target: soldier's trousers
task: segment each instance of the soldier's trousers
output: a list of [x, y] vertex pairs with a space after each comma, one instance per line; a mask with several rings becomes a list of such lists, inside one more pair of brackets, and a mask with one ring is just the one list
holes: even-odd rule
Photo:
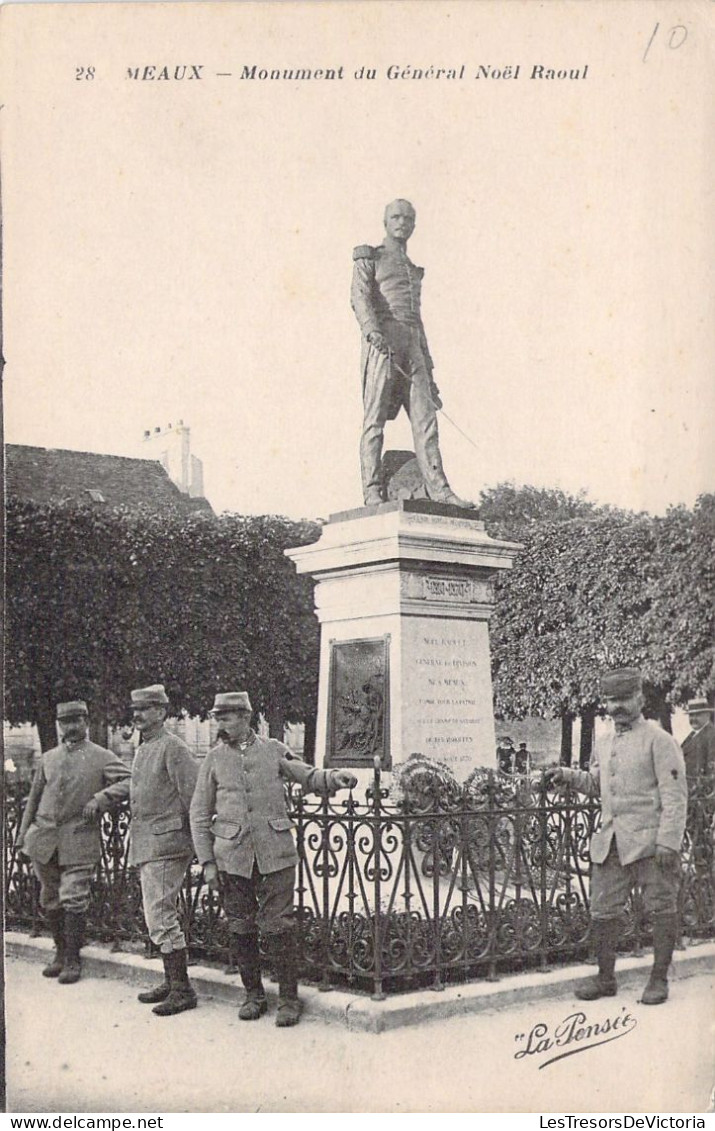
[[392, 321], [383, 330], [391, 351], [390, 357], [369, 346], [364, 360], [363, 381], [363, 401], [364, 415], [360, 451], [363, 493], [381, 489], [380, 467], [385, 422], [396, 414], [395, 407], [398, 402], [406, 408], [411, 424], [415, 453], [429, 497], [438, 501], [450, 491], [441, 461], [436, 410], [431, 394], [432, 379], [422, 348], [419, 327]]
[[60, 866], [56, 852], [47, 864], [32, 859], [33, 870], [40, 882], [40, 906], [46, 911], [53, 911], [61, 908], [70, 912], [81, 914], [86, 911], [90, 900], [90, 884], [96, 868], [95, 864], [87, 864], [67, 866]]
[[671, 870], [664, 870], [658, 867], [653, 856], [638, 860], [626, 865], [620, 863], [614, 839], [605, 862], [601, 864], [593, 863], [591, 886], [591, 914], [593, 919], [613, 919], [620, 915], [636, 882], [641, 888], [646, 912], [660, 914], [676, 912], [680, 880], [680, 859]]
[[140, 866], [140, 877], [144, 916], [151, 941], [165, 954], [186, 948], [186, 940], [179, 923], [177, 902], [182, 883], [191, 859], [190, 853], [180, 857], [148, 861]]
[[294, 927], [293, 907], [296, 869], [295, 864], [271, 873], [261, 874], [255, 864], [250, 878], [224, 872], [220, 873], [224, 909], [230, 933], [242, 935], [254, 934], [257, 929], [263, 935], [279, 934]]

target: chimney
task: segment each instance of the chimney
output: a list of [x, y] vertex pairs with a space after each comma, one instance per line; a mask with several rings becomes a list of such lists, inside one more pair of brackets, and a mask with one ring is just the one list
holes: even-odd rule
[[168, 424], [166, 428], [156, 427], [152, 430], [144, 430], [142, 446], [142, 458], [159, 460], [171, 479], [182, 493], [195, 497], [203, 496], [203, 462], [190, 454], [190, 428], [180, 420], [177, 425]]

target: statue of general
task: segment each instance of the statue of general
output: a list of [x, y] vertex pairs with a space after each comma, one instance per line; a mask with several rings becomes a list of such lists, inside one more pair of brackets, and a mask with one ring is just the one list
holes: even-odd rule
[[364, 415], [360, 452], [364, 502], [368, 507], [383, 502], [383, 486], [380, 466], [385, 423], [404, 407], [410, 420], [416, 456], [427, 494], [431, 500], [463, 508], [473, 508], [474, 504], [458, 497], [450, 487], [442, 467], [436, 412], [442, 405], [433, 377], [433, 364], [429, 351], [420, 313], [421, 286], [424, 269], [413, 264], [407, 256], [406, 245], [414, 230], [416, 214], [410, 201], [398, 199], [387, 206], [384, 217], [386, 235], [380, 247], [362, 245], [354, 248], [351, 304], [362, 331], [362, 380]]

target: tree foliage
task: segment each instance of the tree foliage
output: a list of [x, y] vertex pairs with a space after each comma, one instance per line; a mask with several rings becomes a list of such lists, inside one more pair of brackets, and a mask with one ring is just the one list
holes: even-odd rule
[[297, 576], [283, 549], [317, 539], [319, 526], [270, 516], [259, 517], [190, 515], [60, 504], [42, 505], [10, 499], [7, 510], [6, 717], [12, 722], [38, 722], [42, 737], [52, 738], [54, 705], [63, 698], [86, 698], [93, 718], [116, 722], [126, 715], [130, 688], [163, 681], [175, 709], [205, 716], [218, 689], [248, 688], [256, 709], [292, 721], [309, 717], [317, 701], [318, 627], [313, 613], [312, 582]]
[[[320, 633], [313, 609], [313, 584], [284, 555], [285, 548], [317, 541], [320, 526], [274, 516], [192, 515], [64, 504], [41, 505], [10, 498], [6, 515], [6, 717], [11, 723], [37, 722], [44, 745], [54, 740], [54, 705], [65, 698], [87, 698], [94, 719], [115, 723], [125, 718], [130, 688], [163, 681], [175, 709], [204, 716], [217, 690], [245, 688], [279, 735], [284, 721], [310, 721], [316, 712]], [[480, 511], [491, 534], [523, 543], [512, 569], [496, 580], [496, 608], [490, 625], [496, 712], [507, 717], [592, 714], [599, 701], [598, 676], [604, 667], [633, 663], [644, 671], [653, 714], [715, 688], [713, 613], [715, 589], [715, 495], [701, 496], [693, 510], [678, 506], [660, 518], [595, 506], [583, 494], [502, 484], [483, 493]]]
[[[693, 512], [679, 506], [661, 518], [593, 507], [583, 499], [556, 498], [548, 491], [544, 518], [539, 518], [534, 488], [527, 488], [525, 508], [507, 494], [508, 512], [494, 521], [498, 534], [519, 538], [524, 546], [511, 572], [501, 576], [496, 584], [497, 600], [491, 627], [496, 710], [506, 716], [579, 714], [593, 709], [599, 702], [598, 677], [603, 668], [633, 664], [644, 672], [649, 713], [662, 716], [693, 694], [713, 687], [713, 598], [714, 590], [713, 539], [715, 508], [713, 496], [702, 496]], [[574, 504], [582, 512], [573, 517]]]
[[577, 518], [585, 518], [596, 514], [599, 508], [588, 497], [584, 489], [574, 496], [554, 488], [537, 488], [529, 485], [517, 486], [509, 481], [481, 491], [479, 503], [479, 515], [493, 534], [501, 538], [521, 540], [539, 527], [547, 523], [558, 523]]

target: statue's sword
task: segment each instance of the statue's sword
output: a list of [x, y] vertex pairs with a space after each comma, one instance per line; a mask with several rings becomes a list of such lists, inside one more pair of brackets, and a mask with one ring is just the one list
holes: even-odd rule
[[[472, 439], [445, 411], [443, 407], [438, 407], [432, 398], [430, 394], [428, 394], [435, 410], [441, 414], [477, 451], [482, 451]], [[412, 379], [410, 377], [394, 359], [394, 355], [392, 350], [388, 348], [388, 363], [410, 383]]]

